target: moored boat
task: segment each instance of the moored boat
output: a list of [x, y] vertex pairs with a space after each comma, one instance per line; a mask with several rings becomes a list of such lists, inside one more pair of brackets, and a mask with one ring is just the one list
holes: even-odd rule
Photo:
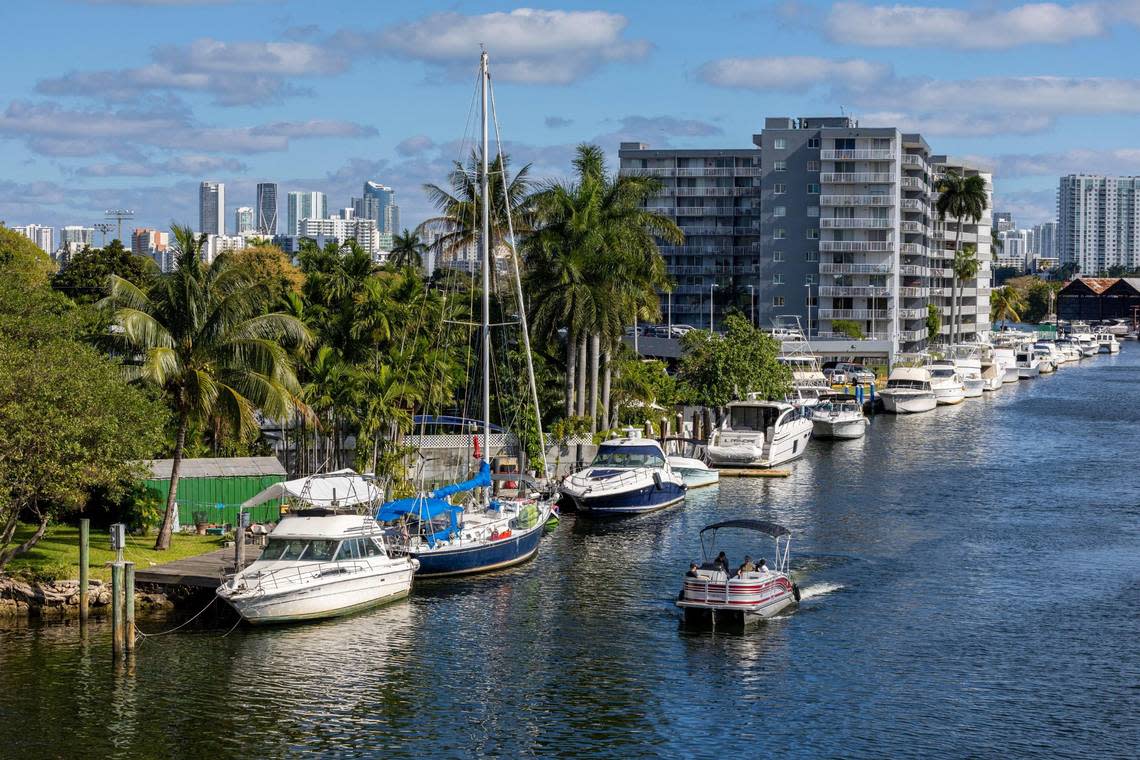
[[926, 367], [930, 375], [930, 385], [938, 405], [955, 405], [963, 402], [965, 395], [964, 385], [957, 373], [954, 362], [947, 360], [934, 360]]
[[900, 414], [932, 411], [937, 405], [937, 400], [931, 385], [930, 373], [925, 368], [915, 367], [896, 367], [889, 375], [886, 387], [879, 392], [886, 411]]
[[680, 475], [689, 490], [718, 484], [720, 475], [719, 470], [710, 467], [699, 458], [668, 455], [667, 460], [672, 470]]
[[841, 439], [846, 440], [863, 437], [869, 423], [857, 398], [851, 394], [834, 393], [821, 399], [819, 404], [812, 408], [810, 414], [813, 427], [812, 435], [817, 438]]
[[672, 469], [659, 443], [654, 440], [632, 436], [605, 441], [599, 446], [596, 456], [587, 468], [566, 478], [561, 485], [561, 492], [571, 499], [579, 512], [597, 515], [631, 515], [657, 510], [679, 503], [684, 499], [687, 488], [682, 476]]
[[713, 431], [706, 450], [710, 463], [717, 466], [771, 468], [802, 456], [812, 432], [812, 424], [802, 409], [787, 403], [755, 399], [730, 402], [725, 418], [719, 428]]

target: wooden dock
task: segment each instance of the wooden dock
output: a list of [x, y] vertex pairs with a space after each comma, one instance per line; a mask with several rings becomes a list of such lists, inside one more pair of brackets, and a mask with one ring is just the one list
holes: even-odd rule
[[747, 477], [770, 478], [778, 478], [789, 477], [792, 471], [788, 469], [768, 469], [746, 468], [721, 468], [719, 470], [721, 477], [734, 477], [743, 478]]
[[[136, 584], [154, 584], [168, 586], [184, 586], [206, 588], [215, 588], [220, 585], [224, 575], [233, 574], [235, 566], [235, 552], [232, 547], [196, 556], [157, 565], [153, 567], [136, 569], [135, 576]], [[260, 555], [260, 549], [256, 547], [246, 546], [245, 566], [251, 564]]]

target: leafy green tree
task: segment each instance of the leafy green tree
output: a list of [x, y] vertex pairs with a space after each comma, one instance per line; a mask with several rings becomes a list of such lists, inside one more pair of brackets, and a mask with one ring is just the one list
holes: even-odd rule
[[831, 324], [833, 331], [854, 340], [860, 340], [865, 337], [862, 328], [857, 322], [850, 320], [833, 320]]
[[1024, 308], [1024, 303], [1021, 295], [1015, 287], [1008, 285], [992, 290], [990, 298], [991, 321], [995, 323], [1006, 320], [1021, 322], [1021, 312]]
[[396, 234], [393, 241], [393, 247], [388, 260], [397, 267], [409, 267], [421, 268], [423, 264], [423, 258], [427, 251], [428, 247], [417, 232], [404, 229], [402, 233]]
[[[269, 302], [276, 305], [291, 294], [300, 294], [304, 283], [304, 276], [280, 247], [263, 240], [257, 240], [244, 248], [225, 252], [220, 258], [227, 259], [226, 265], [242, 272], [252, 281], [261, 284], [267, 289]], [[123, 276], [133, 282], [130, 277]]]
[[56, 267], [47, 255], [27, 237], [0, 224], [0, 269], [7, 277], [20, 280], [29, 285], [37, 285], [46, 283]]
[[200, 252], [205, 236], [196, 236], [188, 227], [172, 226], [177, 254], [175, 270], [146, 287], [112, 275], [110, 293], [103, 303], [112, 310], [118, 330], [113, 336], [126, 361], [125, 367], [128, 378], [160, 390], [174, 411], [176, 426], [170, 489], [162, 526], [154, 548], [168, 549], [175, 515], [178, 478], [188, 430], [192, 422], [204, 423], [218, 416], [241, 438], [259, 430], [255, 414], [258, 410], [275, 419], [287, 419], [298, 406], [300, 389], [289, 348], [310, 343], [310, 333], [296, 318], [280, 312], [268, 312], [269, 287], [250, 278], [247, 272], [228, 266], [223, 256], [207, 267], [201, 260]]
[[1021, 320], [1030, 323], [1039, 323], [1052, 313], [1055, 297], [1061, 286], [1060, 282], [1048, 282], [1035, 278], [1033, 282], [1029, 285], [1022, 296], [1024, 301], [1024, 308], [1021, 314]]
[[[936, 202], [936, 209], [940, 220], [944, 222], [950, 217], [956, 221], [956, 229], [954, 250], [956, 263], [961, 249], [962, 230], [967, 218], [976, 224], [981, 218], [988, 205], [985, 179], [978, 175], [965, 177], [953, 171], [948, 171], [939, 179], [938, 186], [939, 196]], [[950, 337], [951, 345], [957, 341], [958, 333], [957, 297], [959, 285], [959, 277], [955, 269], [952, 286]]]
[[[86, 320], [72, 304], [43, 286], [28, 289], [21, 273], [14, 276], [0, 266], [0, 432], [0, 567], [1, 571], [13, 557], [29, 552], [43, 536], [49, 524], [84, 506], [95, 491], [105, 498], [115, 498], [136, 473], [131, 462], [152, 456], [162, 443], [162, 429], [167, 413], [162, 404], [124, 382], [116, 365], [79, 339], [80, 325]], [[22, 543], [12, 545], [19, 519], [31, 519], [36, 529]]]
[[928, 341], [934, 341], [940, 333], [941, 325], [941, 317], [940, 310], [936, 304], [930, 303], [927, 307], [926, 325], [928, 333]]
[[[974, 279], [979, 271], [980, 264], [976, 256], [976, 245], [968, 244], [960, 250], [956, 251], [952, 262], [955, 284]], [[961, 317], [960, 288], [952, 292], [952, 298], [959, 298], [955, 311], [958, 316], [958, 323], [956, 327], [956, 334], [960, 339], [961, 331]]]
[[102, 249], [86, 248], [71, 258], [66, 267], [55, 273], [51, 279], [51, 287], [79, 303], [94, 303], [109, 295], [110, 275], [115, 275], [136, 283], [145, 284], [159, 275], [159, 269], [151, 258], [137, 255], [125, 248], [119, 240], [115, 239]]
[[677, 376], [682, 390], [693, 403], [713, 407], [723, 407], [731, 401], [752, 394], [771, 399], [784, 397], [790, 388], [791, 370], [777, 361], [781, 348], [780, 343], [742, 318], [734, 315], [726, 319], [726, 331], [724, 336], [701, 330], [695, 330], [686, 334], [682, 340], [685, 351]]

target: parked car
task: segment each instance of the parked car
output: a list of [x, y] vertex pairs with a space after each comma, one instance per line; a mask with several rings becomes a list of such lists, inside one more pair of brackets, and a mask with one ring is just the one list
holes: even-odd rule
[[670, 327], [671, 337], [681, 337], [695, 329], [693, 326], [685, 324], [675, 324]]
[[835, 368], [845, 374], [847, 378], [846, 382], [860, 384], [875, 382], [876, 376], [874, 372], [861, 365], [852, 363], [838, 363]]
[[822, 372], [828, 382], [834, 385], [838, 385], [847, 384], [849, 381], [845, 372], [835, 367], [830, 367], [822, 370]]

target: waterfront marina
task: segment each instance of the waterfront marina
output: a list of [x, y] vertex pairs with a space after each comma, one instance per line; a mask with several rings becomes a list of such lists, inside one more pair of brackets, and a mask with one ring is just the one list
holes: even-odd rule
[[[1136, 685], [1140, 680], [1140, 486], [1128, 461], [1140, 447], [1140, 345], [1127, 341], [1120, 352], [920, 415], [875, 414], [864, 438], [811, 444], [786, 479], [729, 479], [689, 494], [683, 506], [612, 522], [565, 515], [533, 563], [462, 581], [418, 581], [409, 599], [346, 618], [304, 625], [261, 628], [198, 621], [175, 634], [142, 640], [130, 671], [112, 669], [108, 623], [92, 622], [85, 641], [75, 625], [10, 624], [0, 632], [0, 743], [7, 756], [384, 756], [693, 756], [694, 746], [725, 754], [797, 756], [1130, 756], [1135, 752]], [[676, 603], [680, 574], [700, 554], [693, 539], [705, 525], [737, 517], [770, 520], [793, 531], [791, 571], [803, 594], [800, 604], [744, 633], [685, 630]], [[728, 546], [731, 560], [770, 555], [770, 539]], [[171, 621], [139, 619], [144, 633], [169, 628]], [[67, 731], [28, 731], [28, 725], [67, 725]]]

